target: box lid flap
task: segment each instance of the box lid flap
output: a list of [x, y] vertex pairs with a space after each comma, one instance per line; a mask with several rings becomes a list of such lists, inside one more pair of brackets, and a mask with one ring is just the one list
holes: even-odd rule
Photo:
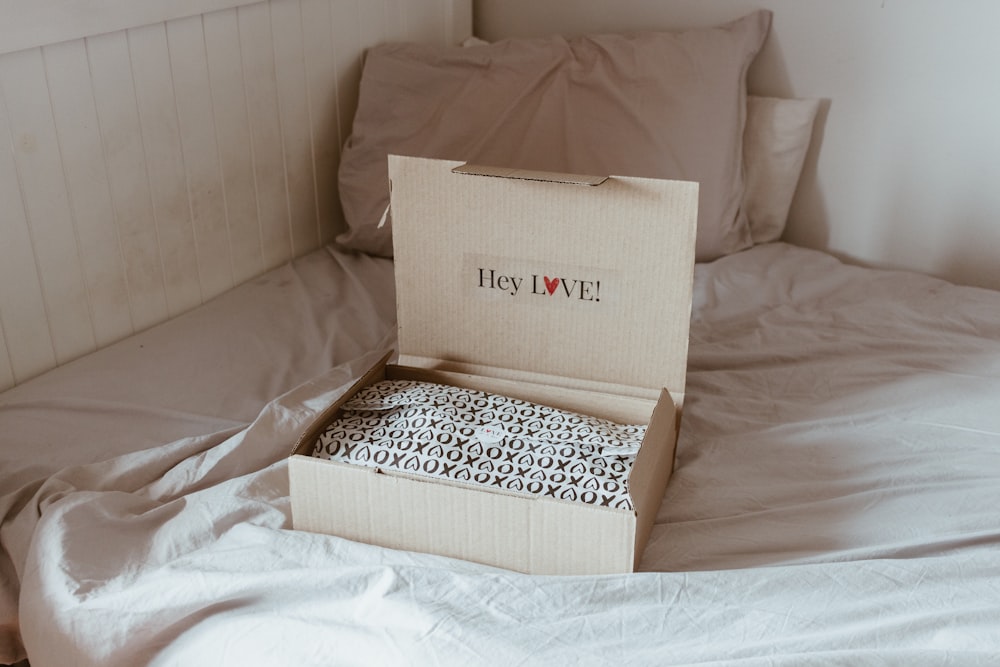
[[460, 162], [389, 156], [400, 356], [426, 360], [426, 365], [495, 368], [515, 377], [518, 372], [647, 390], [665, 387], [678, 397], [684, 393], [693, 277], [698, 188], [696, 183], [616, 176], [598, 178], [472, 169], [473, 173], [457, 173]]

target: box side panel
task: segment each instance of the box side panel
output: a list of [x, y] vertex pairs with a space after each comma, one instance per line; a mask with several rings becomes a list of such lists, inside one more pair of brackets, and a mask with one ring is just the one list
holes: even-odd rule
[[393, 379], [417, 380], [455, 386], [489, 392], [601, 418], [624, 424], [647, 424], [656, 404], [650, 399], [571, 389], [562, 387], [491, 377], [395, 365], [386, 367], [386, 377]]
[[528, 572], [535, 574], [584, 575], [627, 573], [634, 571], [635, 551], [636, 518], [633, 512], [603, 510], [586, 505], [553, 501], [549, 502], [524, 500], [523, 503], [535, 503], [536, 511], [532, 523], [532, 543], [529, 551], [533, 557]]
[[601, 394], [645, 399], [654, 404], [658, 398], [661, 387], [649, 388], [546, 374], [531, 371], [502, 368], [480, 364], [457, 362], [403, 354], [398, 357], [398, 365], [472, 376], [480, 376], [561, 388], [591, 392]]
[[534, 574], [595, 574], [629, 572], [633, 571], [635, 523], [632, 513], [605, 510], [584, 505], [497, 494], [485, 490], [442, 484], [382, 473], [370, 469], [296, 456], [290, 460], [293, 528], [329, 534], [391, 548], [438, 554]]
[[637, 524], [635, 538], [635, 557], [637, 566], [650, 534], [668, 482], [673, 470], [677, 442], [679, 410], [670, 393], [664, 389], [649, 421], [645, 438], [633, 466], [629, 481], [629, 488], [636, 511]]

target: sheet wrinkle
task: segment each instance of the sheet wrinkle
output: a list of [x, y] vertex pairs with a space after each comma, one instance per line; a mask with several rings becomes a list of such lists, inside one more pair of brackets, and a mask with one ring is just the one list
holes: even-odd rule
[[[886, 662], [897, 664], [993, 664], [1000, 648], [1000, 452], [989, 406], [1000, 397], [990, 371], [1000, 364], [1000, 339], [970, 337], [968, 330], [1000, 331], [1000, 295], [947, 286], [924, 277], [845, 266], [825, 255], [777, 243], [758, 247], [696, 268], [696, 298], [686, 404], [676, 467], [637, 575], [599, 577], [532, 577], [430, 555], [389, 550], [290, 529], [285, 457], [305, 422], [358, 376], [375, 355], [338, 361], [331, 371], [316, 368], [282, 397], [258, 408], [248, 429], [167, 446], [53, 474], [34, 502], [0, 524], [0, 539], [13, 541], [15, 518], [31, 537], [21, 572], [20, 624], [35, 667], [66, 664], [383, 664], [609, 664], [706, 664], [783, 665]], [[355, 345], [391, 346], [391, 319], [359, 326]], [[89, 482], [66, 495], [56, 495], [77, 475]], [[812, 329], [835, 323], [840, 340]], [[115, 540], [100, 536], [127, 527]]]
[[[214, 415], [170, 408], [153, 407], [141, 404], [73, 396], [67, 397], [27, 398], [0, 405], [0, 419], [4, 413], [12, 414], [13, 420], [22, 417], [22, 413], [29, 411], [36, 411], [40, 413], [63, 412], [74, 415], [87, 416], [99, 413], [112, 420], [117, 416], [124, 417], [138, 416], [141, 420], [154, 416], [167, 420], [206, 424], [217, 424], [220, 418]], [[226, 420], [232, 425], [244, 423], [237, 420]]]
[[[369, 350], [389, 346], [394, 336], [391, 261], [346, 255], [325, 248], [237, 288], [176, 319], [63, 366], [0, 395], [0, 535], [5, 581], [0, 593], [0, 625], [17, 628], [18, 577], [25, 557], [44, 501], [38, 494], [43, 481], [53, 484], [49, 500], [89, 485], [80, 477], [95, 462], [117, 461], [125, 467], [146, 465], [134, 455], [143, 451], [164, 459], [151, 476], [168, 472], [178, 441], [242, 428], [254, 419], [267, 401], [324, 370], [364, 356]], [[239, 455], [219, 458], [218, 452], [203, 457], [202, 464], [175, 471], [158, 482], [160, 493], [168, 494], [170, 484], [191, 490], [217, 469], [217, 473], [236, 474]], [[228, 365], [191, 384], [186, 373], [202, 359], [228, 358]], [[122, 481], [110, 463], [99, 474], [111, 488]], [[298, 358], [267, 355], [267, 349], [300, 349]], [[0, 645], [21, 646], [14, 629], [0, 636]], [[0, 654], [0, 661], [16, 659], [21, 648]], [[274, 499], [273, 506], [287, 505], [287, 481], [283, 498]], [[59, 480], [68, 474], [74, 483], [59, 488]], [[305, 336], [317, 330], [333, 336]], [[273, 458], [282, 459], [288, 453], [282, 448]], [[239, 339], [257, 342], [234, 346]], [[291, 290], [302, 298], [287, 298]], [[261, 499], [243, 498], [249, 505]], [[39, 449], [53, 454], [39, 457]], [[287, 521], [287, 506], [281, 520]]]

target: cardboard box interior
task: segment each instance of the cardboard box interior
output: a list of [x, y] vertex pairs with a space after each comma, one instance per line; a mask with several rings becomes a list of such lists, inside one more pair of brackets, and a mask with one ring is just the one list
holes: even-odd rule
[[[398, 298], [400, 364], [388, 364], [388, 355], [322, 415], [300, 439], [289, 463], [294, 527], [402, 549], [431, 552], [532, 573], [587, 574], [634, 571], [649, 533], [672, 469], [684, 387], [697, 195], [696, 184], [616, 177], [568, 181], [560, 175], [509, 173], [488, 176], [463, 174], [461, 163], [391, 156], [390, 164]], [[629, 424], [648, 424], [646, 435], [628, 479], [634, 512], [497, 490], [310, 457], [318, 433], [339, 413], [339, 406], [362, 387], [385, 378], [422, 380], [482, 390]], [[594, 240], [615, 219], [624, 219], [627, 230], [611, 244]]]

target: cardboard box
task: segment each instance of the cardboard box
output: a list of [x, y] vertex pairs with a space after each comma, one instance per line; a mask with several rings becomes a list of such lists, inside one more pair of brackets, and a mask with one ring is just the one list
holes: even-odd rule
[[[692, 286], [698, 189], [695, 183], [620, 177], [597, 178], [469, 167], [456, 162], [389, 156], [400, 362], [388, 365], [388, 356], [368, 372], [341, 400], [323, 413], [299, 440], [289, 464], [293, 527], [400, 549], [436, 553], [530, 573], [549, 574], [591, 574], [633, 572], [648, 537], [672, 469], [685, 383]], [[628, 481], [635, 511], [514, 493], [310, 457], [317, 436], [337, 415], [340, 405], [362, 387], [384, 378], [418, 379], [479, 389], [630, 424], [649, 424]]]

